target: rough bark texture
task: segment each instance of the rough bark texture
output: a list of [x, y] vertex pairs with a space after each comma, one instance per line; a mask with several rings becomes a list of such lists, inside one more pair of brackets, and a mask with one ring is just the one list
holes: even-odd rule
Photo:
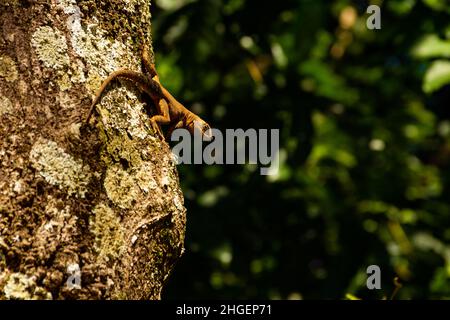
[[175, 165], [168, 145], [156, 138], [148, 123], [148, 117], [154, 109], [132, 84], [122, 80], [110, 86], [97, 107], [98, 112], [89, 126], [82, 124], [96, 90], [109, 73], [121, 67], [140, 71], [140, 29], [150, 38], [150, 0], [2, 0], [0, 4], [0, 286], [0, 299], [158, 299], [165, 281], [183, 250], [185, 226], [185, 210]]

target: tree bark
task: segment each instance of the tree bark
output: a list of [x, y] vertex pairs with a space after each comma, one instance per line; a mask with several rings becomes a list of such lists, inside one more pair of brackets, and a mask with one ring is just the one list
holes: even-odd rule
[[[118, 81], [108, 87], [89, 126], [83, 123], [94, 94], [107, 75], [120, 67], [141, 71], [140, 45], [143, 41], [150, 46], [150, 0], [3, 0], [0, 4], [0, 291], [0, 299], [159, 299], [165, 281], [183, 250], [186, 215], [174, 160], [167, 144], [159, 140], [147, 121], [154, 107], [130, 82]], [[141, 31], [148, 37], [142, 40]]]

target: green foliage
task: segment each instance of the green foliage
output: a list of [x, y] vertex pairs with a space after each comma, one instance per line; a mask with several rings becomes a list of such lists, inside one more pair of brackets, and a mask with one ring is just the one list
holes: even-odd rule
[[450, 82], [450, 61], [442, 60], [435, 60], [431, 65], [425, 74], [424, 79], [423, 90], [428, 93], [435, 91], [439, 89]]
[[[450, 172], [450, 31], [448, 2], [443, 0], [416, 0], [382, 1], [382, 30], [367, 30], [366, 25], [368, 1], [332, 0], [241, 1], [209, 0], [154, 0], [153, 17], [154, 44], [162, 80], [179, 98], [216, 128], [280, 128], [280, 170], [277, 176], [260, 176], [256, 166], [181, 166], [180, 171], [188, 212], [186, 251], [170, 280], [164, 298], [313, 298], [364, 299], [389, 297], [394, 289], [393, 278], [398, 275], [403, 286], [395, 297], [402, 299], [450, 299], [450, 204], [448, 200]], [[367, 265], [378, 264], [382, 271], [382, 291], [369, 291], [365, 285]]]

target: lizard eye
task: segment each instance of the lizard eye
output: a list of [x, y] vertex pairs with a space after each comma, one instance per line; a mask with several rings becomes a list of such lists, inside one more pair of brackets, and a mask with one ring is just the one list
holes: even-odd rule
[[206, 123], [205, 122], [202, 126], [202, 132], [204, 137], [208, 139], [206, 140], [211, 140], [212, 138], [212, 134], [211, 127]]
[[202, 126], [202, 132], [204, 133], [211, 129], [209, 125], [206, 123], [205, 122]]
[[209, 125], [204, 121], [200, 119], [193, 122], [190, 127], [191, 133], [192, 133], [196, 130], [197, 130], [202, 134], [203, 138], [204, 140], [205, 138], [207, 142], [208, 141], [212, 139], [212, 131]]

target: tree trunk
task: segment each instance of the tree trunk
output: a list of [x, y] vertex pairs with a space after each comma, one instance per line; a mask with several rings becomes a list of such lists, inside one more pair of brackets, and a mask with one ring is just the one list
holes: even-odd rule
[[[147, 118], [154, 108], [133, 85], [125, 81], [118, 81], [108, 87], [89, 126], [83, 123], [95, 92], [108, 74], [121, 67], [141, 71], [140, 43], [150, 44], [150, 0], [3, 0], [0, 4], [0, 286], [0, 299], [159, 299], [163, 285], [183, 249], [186, 215], [176, 169], [169, 147], [152, 132]], [[142, 40], [141, 30], [148, 38]]]

